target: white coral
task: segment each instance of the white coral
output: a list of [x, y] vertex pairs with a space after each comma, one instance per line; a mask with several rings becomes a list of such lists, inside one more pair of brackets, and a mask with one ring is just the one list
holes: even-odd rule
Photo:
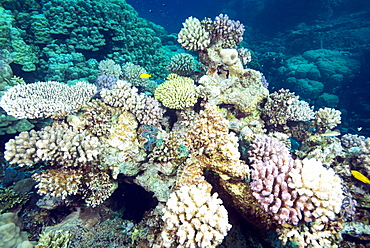
[[209, 34], [202, 25], [200, 21], [196, 18], [194, 17], [190, 17], [186, 19], [187, 20], [183, 23], [183, 27], [180, 31], [178, 35], [178, 41], [184, 48], [195, 51], [204, 50], [209, 46], [210, 42], [210, 36]]
[[298, 193], [301, 197], [307, 197], [312, 203], [314, 207], [313, 211], [310, 213], [304, 213], [306, 221], [319, 221], [326, 222], [335, 219], [335, 214], [339, 213], [344, 197], [342, 189], [341, 180], [339, 176], [335, 174], [334, 170], [331, 168], [327, 169], [322, 165], [320, 161], [313, 159], [304, 159], [302, 162], [296, 161], [297, 168], [291, 172], [292, 182], [289, 186], [296, 189]]
[[[174, 242], [179, 247], [215, 247], [220, 244], [232, 226], [228, 222], [228, 213], [222, 204], [222, 200], [218, 198], [218, 193], [210, 194], [211, 187], [207, 182], [203, 182], [197, 185], [183, 186], [171, 194], [166, 206], [163, 210], [164, 214], [162, 218], [166, 224], [161, 234], [164, 247], [170, 247]], [[176, 235], [169, 235], [173, 233]]]
[[33, 119], [43, 117], [48, 118], [46, 117], [58, 118], [66, 116], [69, 112], [78, 110], [83, 105], [87, 103], [96, 93], [96, 86], [90, 84], [82, 81], [79, 82], [75, 85], [71, 86], [61, 83], [53, 81], [49, 81], [47, 82], [39, 82], [31, 84], [19, 84], [9, 89], [1, 98], [0, 105], [8, 114], [18, 118], [26, 118]]

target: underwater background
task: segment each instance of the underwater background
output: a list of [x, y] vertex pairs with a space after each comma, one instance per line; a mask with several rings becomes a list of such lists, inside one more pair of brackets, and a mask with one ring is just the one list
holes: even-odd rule
[[223, 1], [51, 0], [0, 0], [0, 247], [216, 247], [370, 247], [369, 199], [370, 179], [370, 2], [366, 0], [245, 0]]

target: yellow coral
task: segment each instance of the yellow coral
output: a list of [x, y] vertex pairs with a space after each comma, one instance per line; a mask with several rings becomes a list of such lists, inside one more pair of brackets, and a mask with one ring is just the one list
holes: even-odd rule
[[158, 100], [165, 106], [172, 109], [184, 109], [188, 107], [192, 107], [197, 101], [196, 87], [195, 86], [192, 79], [185, 77], [178, 76], [177, 74], [170, 74], [167, 78], [167, 80], [156, 89], [154, 96]]

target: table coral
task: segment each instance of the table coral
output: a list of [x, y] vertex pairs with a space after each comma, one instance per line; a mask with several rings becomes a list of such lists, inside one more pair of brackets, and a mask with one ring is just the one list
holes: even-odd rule
[[218, 193], [210, 194], [211, 187], [208, 183], [204, 182], [202, 184], [189, 186], [183, 186], [172, 193], [163, 210], [164, 214], [162, 218], [165, 223], [161, 236], [162, 236], [164, 247], [171, 247], [175, 244], [178, 247], [215, 247], [221, 243], [224, 237], [232, 226], [228, 222], [228, 215], [226, 210], [222, 204], [222, 200], [218, 198]]
[[183, 109], [194, 106], [198, 98], [196, 92], [196, 88], [194, 84], [192, 79], [186, 77], [182, 77], [175, 74], [170, 74], [165, 82], [158, 87], [155, 91], [155, 99], [159, 100], [164, 106], [173, 109]]
[[69, 86], [65, 84], [53, 81], [49, 81], [47, 82], [39, 82], [31, 84], [19, 84], [9, 89], [1, 98], [0, 105], [9, 115], [12, 115], [18, 118], [26, 118], [33, 119], [43, 117], [61, 118], [66, 116], [70, 111], [77, 111], [80, 107], [88, 102], [96, 93], [96, 87], [88, 83], [82, 81], [72, 86]]

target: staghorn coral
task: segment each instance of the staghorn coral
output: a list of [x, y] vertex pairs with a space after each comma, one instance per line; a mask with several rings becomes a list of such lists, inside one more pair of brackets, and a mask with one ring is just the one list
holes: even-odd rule
[[10, 115], [12, 115], [18, 118], [26, 118], [33, 119], [43, 117], [62, 118], [72, 111], [77, 111], [80, 107], [88, 102], [96, 93], [96, 86], [81, 81], [72, 86], [65, 85], [65, 84], [53, 81], [46, 82], [39, 82], [31, 84], [19, 84], [13, 87], [6, 92], [1, 99], [0, 106]]
[[190, 76], [195, 73], [195, 61], [192, 55], [185, 53], [180, 53], [171, 57], [171, 61], [168, 65], [167, 68], [170, 72], [170, 73], [185, 77]]
[[175, 74], [170, 74], [167, 78], [167, 80], [156, 89], [154, 96], [158, 100], [166, 107], [174, 109], [183, 109], [194, 106], [197, 101], [196, 87], [195, 86], [192, 79], [186, 77], [182, 77]]
[[227, 14], [222, 14], [222, 13], [215, 17], [213, 31], [211, 35], [212, 39], [212, 43], [222, 42], [221, 43], [221, 47], [224, 48], [235, 48], [243, 39], [244, 30], [244, 25], [242, 24], [238, 21], [230, 20]]
[[87, 130], [81, 130], [73, 127], [69, 127], [66, 123], [55, 123], [51, 126], [48, 126], [39, 131], [23, 132], [14, 139], [9, 140], [5, 145], [6, 150], [4, 154], [5, 159], [11, 164], [17, 164], [20, 166], [31, 166], [36, 163], [43, 162], [50, 162], [53, 166], [74, 167], [85, 166], [96, 163], [99, 159], [99, 155], [103, 148], [97, 138], [88, 133]]
[[178, 247], [215, 247], [220, 244], [232, 226], [228, 222], [228, 215], [226, 210], [222, 205], [222, 200], [218, 198], [218, 193], [211, 194], [211, 187], [208, 183], [204, 182], [200, 184], [189, 186], [183, 186], [172, 193], [163, 210], [164, 214], [162, 218], [165, 224], [161, 234], [163, 245], [165, 247], [171, 247], [175, 245]]
[[99, 74], [102, 74], [113, 77], [117, 79], [119, 79], [122, 75], [122, 70], [120, 65], [116, 64], [113, 60], [109, 59], [107, 60], [103, 60], [99, 62]]
[[341, 123], [341, 112], [332, 108], [321, 108], [316, 111], [315, 116], [314, 124], [318, 127], [318, 132], [324, 132], [328, 130], [332, 129]]
[[182, 46], [183, 47], [189, 50], [197, 51], [204, 50], [209, 46], [211, 41], [210, 39], [210, 35], [202, 25], [200, 21], [197, 18], [193, 17], [188, 17], [183, 24], [183, 27], [178, 34], [178, 41]]
[[138, 120], [141, 124], [152, 125], [158, 125], [163, 116], [164, 111], [157, 100], [156, 100], [151, 97], [149, 97], [142, 93], [138, 94], [138, 89], [135, 87], [130, 87], [133, 85], [125, 81], [118, 80], [111, 90], [105, 89], [101, 90], [101, 95], [105, 104], [114, 107], [121, 107], [122, 110], [126, 110], [132, 112], [136, 116]]

